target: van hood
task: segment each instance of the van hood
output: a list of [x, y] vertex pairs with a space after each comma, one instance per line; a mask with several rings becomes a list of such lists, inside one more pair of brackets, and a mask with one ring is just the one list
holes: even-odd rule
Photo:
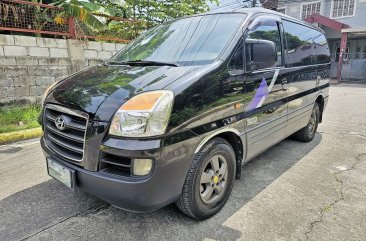
[[106, 108], [113, 108], [113, 114], [118, 107], [128, 99], [140, 92], [144, 91], [162, 89], [174, 81], [201, 67], [198, 66], [184, 66], [180, 67], [164, 66], [127, 66], [96, 66], [77, 73], [65, 79], [59, 83], [49, 95], [46, 102], [58, 104], [83, 111], [88, 113], [91, 117], [102, 120], [109, 120], [110, 116], [104, 118], [100, 115], [96, 116], [99, 107], [105, 102]]

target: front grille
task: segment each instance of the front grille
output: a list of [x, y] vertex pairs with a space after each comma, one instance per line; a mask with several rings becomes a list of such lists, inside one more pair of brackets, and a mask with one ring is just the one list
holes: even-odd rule
[[[69, 160], [79, 162], [83, 161], [84, 151], [85, 137], [88, 119], [88, 115], [82, 112], [63, 107], [49, 104], [46, 107], [44, 111], [43, 126], [44, 124], [44, 135], [46, 142], [47, 146], [58, 155]], [[60, 124], [63, 123], [64, 125]]]

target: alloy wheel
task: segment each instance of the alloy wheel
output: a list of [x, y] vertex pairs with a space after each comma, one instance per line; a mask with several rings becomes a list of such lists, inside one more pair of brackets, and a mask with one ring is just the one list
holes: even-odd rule
[[202, 173], [200, 181], [200, 196], [202, 200], [205, 204], [210, 204], [221, 198], [225, 192], [226, 188], [228, 172], [227, 162], [225, 158], [221, 155], [215, 155], [208, 161]]

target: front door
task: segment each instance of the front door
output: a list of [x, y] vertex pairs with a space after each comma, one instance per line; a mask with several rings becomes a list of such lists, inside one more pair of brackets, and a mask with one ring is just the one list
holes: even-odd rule
[[247, 72], [246, 83], [246, 93], [245, 114], [247, 118], [247, 160], [255, 156], [274, 144], [282, 140], [285, 136], [285, 132], [287, 120], [287, 104], [285, 100], [288, 92], [288, 86], [283, 66], [282, 39], [280, 29], [280, 20], [279, 21], [264, 19], [266, 20], [255, 24], [256, 26], [249, 30], [246, 36], [246, 42], [258, 42], [262, 40], [270, 41], [275, 43], [277, 54], [277, 62], [272, 63], [252, 64], [255, 57], [251, 51], [249, 45], [246, 43], [246, 68]]

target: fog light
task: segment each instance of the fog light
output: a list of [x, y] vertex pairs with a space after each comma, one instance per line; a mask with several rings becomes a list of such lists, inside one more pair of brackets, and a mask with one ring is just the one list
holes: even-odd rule
[[150, 159], [134, 159], [133, 162], [133, 174], [136, 175], [141, 176], [148, 175], [150, 172], [152, 168], [152, 160]]

